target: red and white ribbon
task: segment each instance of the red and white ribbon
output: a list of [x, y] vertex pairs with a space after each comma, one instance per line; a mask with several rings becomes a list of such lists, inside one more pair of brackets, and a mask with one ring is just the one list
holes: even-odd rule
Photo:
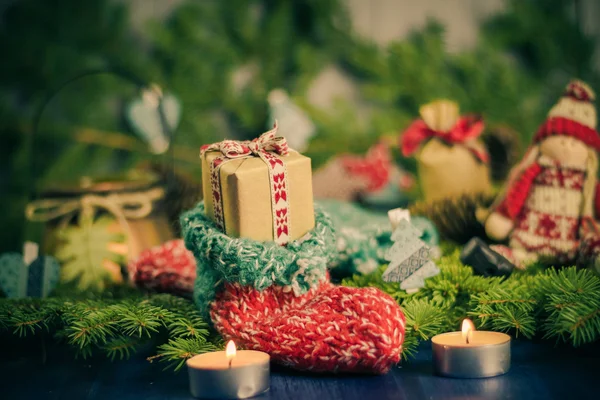
[[277, 121], [273, 129], [264, 133], [259, 137], [251, 141], [241, 141], [227, 140], [201, 147], [200, 155], [203, 156], [206, 152], [217, 151], [223, 154], [214, 158], [210, 164], [212, 198], [216, 223], [219, 228], [225, 232], [221, 185], [219, 169], [227, 162], [237, 159], [253, 157], [259, 157], [267, 165], [269, 176], [273, 225], [273, 235], [275, 243], [282, 244], [288, 244], [291, 231], [289, 196], [286, 165], [280, 157], [289, 154], [289, 148], [285, 138], [277, 135]]

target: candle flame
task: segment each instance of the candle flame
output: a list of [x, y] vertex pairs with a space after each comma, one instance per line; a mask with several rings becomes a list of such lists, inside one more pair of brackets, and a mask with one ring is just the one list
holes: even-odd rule
[[236, 348], [235, 344], [233, 340], [230, 340], [227, 344], [225, 352], [226, 354], [227, 359], [229, 360], [233, 359], [236, 355]]
[[476, 329], [473, 323], [470, 319], [464, 319], [462, 323], [462, 336], [467, 344], [471, 343], [473, 333]]

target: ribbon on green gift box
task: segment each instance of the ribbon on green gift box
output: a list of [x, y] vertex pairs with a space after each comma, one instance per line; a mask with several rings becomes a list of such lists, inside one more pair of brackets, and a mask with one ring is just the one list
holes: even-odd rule
[[113, 193], [105, 196], [93, 194], [87, 194], [79, 197], [66, 199], [50, 198], [33, 201], [26, 206], [25, 214], [28, 220], [36, 222], [46, 222], [62, 218], [61, 224], [66, 225], [76, 213], [80, 211], [80, 222], [93, 220], [98, 209], [104, 209], [114, 216], [126, 232], [131, 232], [127, 219], [140, 219], [149, 215], [153, 209], [153, 202], [163, 198], [165, 194], [164, 188], [156, 187], [145, 191], [130, 193]]

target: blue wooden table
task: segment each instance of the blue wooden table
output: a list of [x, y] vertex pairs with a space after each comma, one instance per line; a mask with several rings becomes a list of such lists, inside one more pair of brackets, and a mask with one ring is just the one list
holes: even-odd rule
[[[546, 343], [535, 343], [524, 341], [513, 341], [513, 357], [511, 371], [502, 377], [484, 379], [453, 379], [434, 376], [432, 372], [430, 347], [426, 343], [420, 350], [416, 359], [392, 370], [386, 376], [321, 376], [299, 373], [280, 368], [272, 368], [271, 391], [255, 399], [345, 399], [549, 399], [600, 399], [600, 345], [578, 350]], [[0, 399], [92, 399], [131, 400], [136, 399], [159, 400], [191, 399], [188, 389], [187, 372], [175, 373], [163, 370], [164, 365], [157, 363], [150, 364], [142, 357], [135, 357], [130, 360], [113, 363], [105, 359], [75, 360], [63, 349], [48, 350], [46, 363], [38, 357], [19, 355], [0, 359]]]

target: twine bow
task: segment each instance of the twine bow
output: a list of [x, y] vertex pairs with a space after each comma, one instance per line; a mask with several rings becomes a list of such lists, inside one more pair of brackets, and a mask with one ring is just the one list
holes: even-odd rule
[[466, 116], [459, 118], [455, 125], [448, 131], [442, 131], [433, 129], [428, 126], [424, 120], [418, 119], [411, 124], [402, 135], [402, 139], [401, 146], [403, 155], [407, 157], [415, 153], [423, 142], [431, 138], [437, 138], [449, 144], [462, 144], [468, 148], [479, 161], [486, 163], [490, 160], [487, 153], [478, 146], [473, 140], [481, 134], [484, 128], [484, 124], [481, 118], [474, 116]]
[[124, 229], [129, 230], [127, 219], [138, 219], [146, 217], [152, 212], [153, 206], [153, 202], [164, 197], [165, 192], [163, 188], [154, 188], [144, 192], [126, 193], [116, 193], [104, 196], [89, 194], [73, 199], [43, 199], [34, 201], [28, 204], [25, 211], [28, 220], [38, 222], [46, 222], [62, 217], [65, 224], [76, 212], [80, 210], [83, 217], [92, 218], [99, 207], [114, 215]]
[[226, 158], [231, 159], [243, 158], [253, 156], [259, 156], [263, 153], [268, 152], [273, 152], [279, 155], [285, 155], [289, 154], [289, 148], [285, 138], [277, 135], [277, 122], [275, 122], [274, 129], [264, 133], [259, 137], [250, 141], [244, 141], [226, 140], [216, 143], [208, 145], [202, 145], [200, 153], [201, 156], [210, 151], [220, 151]]
[[276, 121], [272, 130], [264, 133], [259, 137], [251, 141], [239, 141], [229, 140], [202, 146], [200, 150], [200, 157], [204, 156], [206, 152], [217, 151], [223, 155], [215, 157], [210, 163], [210, 176], [213, 211], [216, 224], [221, 230], [226, 231], [222, 200], [221, 182], [219, 172], [224, 163], [237, 159], [252, 157], [258, 157], [265, 162], [269, 175], [274, 242], [282, 245], [288, 243], [291, 232], [290, 212], [286, 166], [283, 160], [278, 156], [284, 156], [289, 154], [289, 148], [285, 138], [277, 135], [278, 126]]

